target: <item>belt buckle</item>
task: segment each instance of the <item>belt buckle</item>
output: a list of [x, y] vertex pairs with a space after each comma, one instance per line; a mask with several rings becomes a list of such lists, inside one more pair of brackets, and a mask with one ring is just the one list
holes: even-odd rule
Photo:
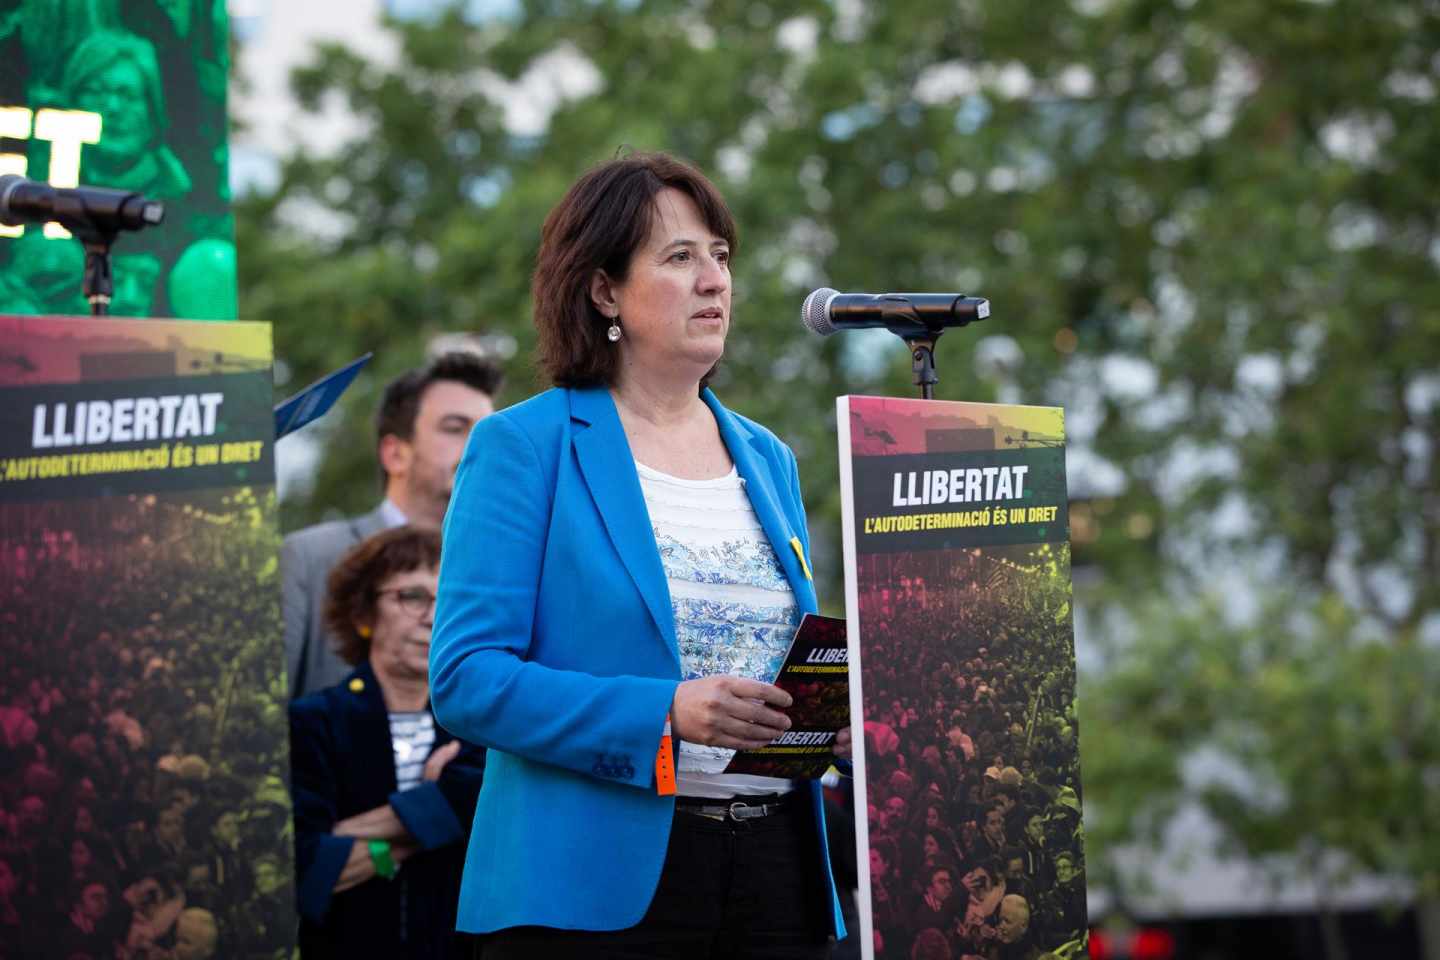
[[728, 813], [731, 819], [738, 822], [745, 820], [765, 816], [764, 805], [760, 805], [757, 811], [752, 812], [752, 807], [741, 802], [737, 801], [731, 803], [728, 809]]

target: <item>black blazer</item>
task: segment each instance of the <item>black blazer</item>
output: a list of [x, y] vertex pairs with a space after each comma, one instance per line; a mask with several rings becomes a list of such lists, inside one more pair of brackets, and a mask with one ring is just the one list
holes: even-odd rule
[[[454, 925], [465, 846], [484, 769], [484, 749], [465, 743], [438, 780], [398, 793], [388, 715], [373, 669], [365, 662], [343, 682], [290, 703], [291, 752], [298, 900], [301, 916], [301, 950], [306, 960], [323, 957], [355, 958], [369, 956], [428, 958], [454, 955]], [[355, 841], [330, 834], [335, 822], [388, 803], [424, 849], [403, 863], [395, 879], [374, 878], [339, 894], [330, 893]], [[437, 723], [435, 749], [455, 739]]]

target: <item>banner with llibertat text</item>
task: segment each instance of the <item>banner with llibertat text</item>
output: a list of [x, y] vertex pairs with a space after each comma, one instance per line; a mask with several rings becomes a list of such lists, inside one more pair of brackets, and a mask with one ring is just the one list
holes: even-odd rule
[[294, 940], [292, 845], [273, 458], [270, 327], [262, 324], [0, 316], [0, 725], [0, 880], [0, 957], [290, 956]]
[[863, 718], [863, 736], [856, 736], [855, 778], [862, 953], [886, 960], [923, 956], [1023, 957], [1083, 954], [1087, 933], [1065, 464], [1063, 411], [1055, 408], [844, 396], [837, 401], [840, 454], [852, 717]]
[[0, 387], [0, 484], [6, 499], [55, 499], [141, 491], [178, 490], [243, 484], [273, 474], [269, 437], [274, 430], [267, 403], [270, 390], [267, 369], [262, 376], [242, 373], [212, 374], [185, 378], [182, 391], [174, 377], [22, 387]]

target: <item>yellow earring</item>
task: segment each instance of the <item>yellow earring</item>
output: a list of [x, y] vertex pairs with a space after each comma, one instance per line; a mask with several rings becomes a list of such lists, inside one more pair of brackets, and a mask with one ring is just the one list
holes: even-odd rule
[[362, 625], [357, 628], [357, 634], [362, 638], [369, 639], [372, 634], [372, 628], [367, 625]]

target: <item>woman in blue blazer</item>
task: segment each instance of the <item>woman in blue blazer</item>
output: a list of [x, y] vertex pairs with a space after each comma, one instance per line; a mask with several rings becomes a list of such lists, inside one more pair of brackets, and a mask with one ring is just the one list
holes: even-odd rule
[[[614, 160], [583, 175], [546, 220], [533, 288], [542, 364], [557, 387], [478, 424], [460, 467], [447, 519], [430, 667], [435, 716], [455, 735], [491, 748], [466, 859], [457, 923], [463, 931], [486, 934], [483, 956], [678, 956], [821, 957], [844, 931], [827, 856], [820, 785], [716, 774], [733, 749], [762, 746], [788, 728], [789, 696], [768, 682], [801, 613], [817, 610], [795, 456], [770, 431], [724, 408], [704, 384], [722, 354], [730, 317], [729, 252], [735, 238], [734, 222], [714, 187], [694, 168], [660, 153]], [[678, 799], [666, 762], [678, 756]]]

